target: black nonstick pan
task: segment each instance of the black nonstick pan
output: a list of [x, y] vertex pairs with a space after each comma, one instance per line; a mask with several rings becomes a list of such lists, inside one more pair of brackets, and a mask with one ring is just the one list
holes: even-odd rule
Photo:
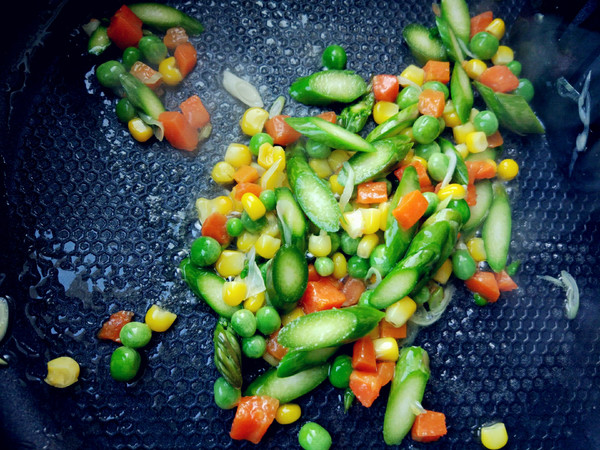
[[[9, 365], [0, 369], [0, 448], [248, 448], [253, 445], [230, 440], [229, 431], [234, 412], [221, 410], [212, 401], [212, 382], [218, 377], [212, 358], [213, 313], [185, 287], [175, 270], [197, 232], [193, 204], [197, 196], [215, 196], [221, 189], [210, 180], [210, 171], [230, 142], [247, 142], [237, 124], [245, 108], [221, 87], [222, 72], [227, 68], [256, 85], [268, 106], [280, 95], [288, 97], [285, 113], [302, 116], [317, 111], [290, 100], [286, 89], [295, 78], [319, 69], [322, 49], [335, 42], [346, 47], [349, 67], [367, 79], [376, 73], [397, 73], [413, 60], [399, 33], [405, 25], [415, 22], [433, 26], [431, 6], [428, 2], [320, 1], [242, 1], [171, 2], [202, 22], [207, 31], [192, 40], [199, 53], [198, 67], [179, 89], [165, 95], [167, 109], [196, 92], [212, 115], [213, 134], [195, 155], [171, 149], [166, 143], [141, 144], [133, 141], [113, 113], [115, 98], [98, 85], [92, 69], [111, 55], [95, 58], [86, 54], [87, 37], [80, 28], [92, 17], [109, 17], [121, 4], [113, 1], [95, 5], [75, 1], [25, 2], [16, 6], [19, 19], [7, 24], [2, 74], [1, 201], [0, 295], [8, 299], [10, 310], [9, 332], [0, 345], [0, 355]], [[600, 449], [600, 264], [598, 107], [600, 66], [599, 14], [596, 1], [505, 1], [469, 2], [472, 14], [491, 9], [508, 24], [508, 41], [537, 90], [533, 105], [546, 125], [547, 135], [523, 137], [505, 133], [505, 154], [520, 162], [521, 175], [509, 186], [514, 219], [511, 259], [523, 261], [516, 280], [521, 288], [492, 305], [479, 308], [461, 286], [441, 321], [419, 333], [415, 341], [430, 353], [432, 374], [423, 402], [426, 408], [446, 413], [449, 434], [436, 444], [421, 445], [407, 438], [401, 448], [481, 448], [475, 431], [484, 423], [501, 419], [509, 431], [509, 448]], [[336, 448], [384, 448], [381, 430], [387, 389], [370, 409], [355, 405], [344, 415], [340, 391], [326, 383], [299, 401], [304, 414], [299, 422], [288, 426], [272, 425], [260, 446], [271, 448], [297, 447], [300, 424], [313, 419], [329, 430]], [[178, 313], [177, 323], [166, 333], [156, 334], [144, 352], [141, 375], [129, 384], [113, 381], [108, 370], [113, 344], [97, 340], [96, 332], [111, 313], [124, 309], [135, 311], [138, 320], [156, 302]], [[73, 356], [82, 367], [79, 383], [62, 390], [44, 384], [47, 360], [64, 355]], [[569, 170], [576, 137], [583, 129], [572, 92], [580, 93], [591, 69], [591, 126], [587, 144]], [[564, 292], [537, 276], [556, 276], [564, 269], [575, 277], [581, 293], [581, 306], [575, 320], [565, 318]]]

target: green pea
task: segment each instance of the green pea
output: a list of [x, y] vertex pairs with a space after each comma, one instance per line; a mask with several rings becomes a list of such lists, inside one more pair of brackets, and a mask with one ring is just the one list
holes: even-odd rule
[[166, 46], [161, 39], [156, 36], [145, 36], [141, 38], [138, 44], [138, 47], [142, 55], [150, 64], [157, 65], [166, 58], [168, 51]]
[[131, 322], [124, 325], [121, 330], [119, 336], [122, 344], [127, 347], [136, 348], [140, 348], [146, 346], [150, 342], [152, 335], [152, 331], [147, 324], [139, 322]]
[[265, 335], [270, 335], [276, 331], [281, 327], [281, 319], [279, 314], [276, 309], [270, 306], [263, 306], [257, 311], [256, 315], [257, 327], [259, 331]]
[[472, 277], [475, 273], [477, 269], [477, 264], [471, 256], [468, 250], [463, 249], [459, 249], [454, 252], [452, 256], [452, 262], [453, 272], [456, 277], [462, 280], [466, 280]]
[[324, 277], [328, 276], [332, 274], [334, 270], [334, 264], [332, 259], [328, 257], [318, 257], [315, 261], [314, 266], [316, 271], [319, 275]]
[[134, 349], [129, 347], [122, 346], [115, 349], [111, 355], [110, 366], [110, 372], [112, 377], [118, 381], [129, 381], [135, 377], [138, 372], [141, 362], [141, 358], [138, 352]]
[[432, 142], [436, 139], [439, 134], [441, 130], [440, 123], [437, 118], [429, 115], [422, 115], [414, 122], [412, 130], [415, 141], [422, 144], [427, 144]]
[[117, 103], [116, 108], [116, 114], [118, 118], [121, 122], [127, 123], [132, 119], [137, 116], [137, 112], [134, 106], [129, 99], [125, 98], [121, 98]]
[[428, 161], [428, 165], [427, 170], [430, 176], [436, 181], [442, 181], [447, 173], [449, 166], [449, 158], [445, 154], [441, 153], [434, 153]]
[[372, 306], [369, 304], [369, 300], [373, 294], [374, 290], [370, 289], [364, 291], [359, 298], [358, 305], [361, 306]]
[[327, 430], [315, 422], [308, 422], [302, 426], [299, 432], [298, 438], [300, 446], [305, 450], [328, 450], [332, 444], [332, 440], [331, 436]]
[[518, 88], [514, 90], [514, 94], [522, 96], [528, 103], [533, 99], [534, 95], [534, 87], [530, 80], [524, 78], [519, 79], [519, 83]]
[[507, 66], [512, 73], [517, 77], [519, 77], [522, 71], [522, 66], [520, 62], [516, 60], [513, 60], [507, 64]]
[[237, 404], [241, 397], [241, 393], [240, 389], [237, 389], [230, 385], [223, 377], [219, 377], [215, 382], [213, 386], [213, 391], [215, 403], [219, 408], [224, 409], [230, 409], [234, 408]]
[[499, 45], [499, 41], [496, 37], [491, 34], [487, 32], [483, 31], [478, 33], [474, 35], [469, 44], [469, 47], [472, 53], [480, 59], [485, 60], [491, 59], [496, 53], [498, 49]]
[[427, 302], [429, 301], [431, 295], [428, 286], [424, 286], [411, 296], [413, 297], [412, 298], [417, 305], [422, 305]]
[[196, 239], [192, 244], [190, 252], [190, 259], [193, 264], [200, 267], [208, 266], [214, 264], [218, 259], [221, 253], [221, 247], [218, 241], [211, 237], [207, 236], [203, 236]]
[[427, 144], [417, 144], [414, 148], [415, 152], [415, 156], [420, 157], [428, 161], [431, 156], [436, 153], [441, 153], [440, 145], [435, 141]]
[[445, 100], [447, 100], [449, 96], [449, 91], [448, 87], [444, 84], [438, 81], [428, 81], [421, 86], [422, 90], [426, 90], [428, 89], [438, 91], [443, 93], [444, 95]]
[[340, 70], [346, 68], [347, 58], [346, 52], [344, 48], [338, 45], [330, 45], [323, 51], [322, 58], [322, 64], [325, 68], [330, 69], [338, 69]]
[[474, 303], [478, 306], [483, 307], [481, 306], [485, 306], [489, 303], [488, 302], [484, 297], [477, 293], [475, 293], [473, 297]]
[[409, 85], [401, 90], [396, 99], [396, 103], [401, 110], [416, 103], [418, 103], [419, 97], [421, 93], [421, 89], [415, 86]]
[[229, 235], [233, 237], [236, 237], [240, 235], [244, 230], [244, 226], [242, 222], [239, 218], [229, 218], [226, 224], [226, 230]]
[[424, 192], [423, 195], [426, 199], [428, 202], [428, 206], [424, 214], [425, 217], [428, 217], [435, 212], [437, 208], [439, 203], [439, 200], [438, 195], [432, 192]]
[[248, 232], [253, 233], [257, 233], [262, 230], [267, 223], [266, 215], [255, 221], [250, 218], [250, 217], [245, 210], [241, 216], [241, 220], [244, 227]]
[[447, 207], [451, 209], [455, 210], [460, 213], [462, 219], [462, 223], [465, 224], [469, 220], [471, 215], [470, 208], [465, 199], [454, 199], [449, 202]]
[[338, 233], [332, 232], [328, 232], [331, 242], [331, 250], [330, 254], [332, 254], [336, 252], [339, 248], [341, 243], [341, 239]]
[[123, 64], [128, 71], [135, 63], [141, 59], [141, 53], [139, 49], [135, 47], [127, 47], [123, 52], [122, 60]]
[[119, 76], [127, 72], [126, 68], [119, 62], [114, 60], [110, 60], [98, 66], [96, 70], [96, 76], [100, 84], [105, 87], [110, 88], [120, 87], [120, 83]]
[[353, 370], [352, 363], [352, 358], [347, 355], [338, 355], [333, 362], [330, 367], [329, 374], [329, 379], [332, 385], [337, 388], [344, 389], [348, 387], [349, 383], [350, 376]]
[[231, 318], [231, 324], [235, 332], [240, 336], [244, 338], [248, 338], [254, 335], [256, 331], [257, 327], [257, 320], [253, 313], [247, 309], [239, 309], [234, 312]]
[[473, 120], [473, 123], [477, 131], [482, 131], [488, 136], [494, 134], [498, 129], [499, 123], [497, 118], [495, 114], [491, 111], [487, 110], [483, 110], [476, 115]]
[[260, 147], [263, 143], [268, 143], [272, 145], [274, 143], [273, 139], [269, 134], [260, 132], [256, 134], [250, 139], [249, 148], [253, 155], [258, 156]]
[[262, 336], [258, 335], [254, 335], [254, 336], [242, 339], [242, 350], [244, 354], [249, 358], [253, 359], [257, 359], [263, 356], [263, 355], [266, 350], [266, 341]]
[[356, 253], [360, 239], [358, 238], [353, 238], [349, 236], [346, 232], [342, 232], [340, 239], [341, 248], [344, 253], [349, 256], [356, 254]]
[[348, 259], [347, 265], [348, 275], [354, 278], [364, 279], [367, 275], [369, 268], [369, 260], [355, 255]]
[[322, 143], [316, 141], [312, 139], [308, 139], [306, 142], [305, 149], [309, 157], [317, 159], [323, 159], [328, 158], [332, 151], [330, 147]]
[[259, 198], [265, 207], [267, 211], [271, 211], [275, 209], [276, 205], [276, 195], [274, 191], [269, 189], [268, 190], [264, 190], [260, 193]]

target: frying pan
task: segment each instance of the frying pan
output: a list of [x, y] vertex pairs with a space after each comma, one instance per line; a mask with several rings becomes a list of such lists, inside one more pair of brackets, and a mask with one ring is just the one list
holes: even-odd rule
[[[219, 1], [187, 2], [176, 5], [203, 22], [207, 31], [192, 40], [200, 53], [198, 67], [176, 92], [168, 92], [164, 101], [170, 110], [192, 93], [200, 94], [212, 116], [213, 134], [195, 155], [173, 150], [164, 143], [135, 143], [113, 114], [115, 98], [100, 88], [93, 75], [94, 66], [112, 55], [93, 58], [85, 53], [87, 39], [79, 27], [93, 17], [109, 17], [121, 4], [109, 1], [93, 7], [72, 1], [20, 2], [18, 19], [3, 29], [10, 37], [3, 70], [2, 183], [1, 295], [10, 299], [11, 324], [0, 351], [10, 366], [0, 369], [0, 448], [211, 448], [252, 447], [247, 443], [232, 442], [227, 433], [234, 413], [218, 409], [212, 401], [212, 381], [218, 376], [212, 360], [212, 332], [216, 317], [182, 284], [175, 269], [197, 232], [193, 199], [222, 192], [208, 177], [229, 142], [247, 142], [236, 124], [245, 108], [225, 92], [219, 80], [226, 67], [258, 86], [267, 106], [295, 79], [319, 69], [321, 51], [332, 42], [344, 45], [349, 56], [348, 66], [367, 78], [375, 73], [395, 73], [413, 61], [398, 32], [411, 21], [433, 26], [431, 7], [417, 0], [395, 3], [367, 1]], [[511, 257], [523, 263], [516, 279], [521, 288], [488, 307], [476, 307], [465, 289], [459, 288], [443, 319], [420, 333], [415, 341], [430, 353], [432, 375], [423, 400], [424, 407], [446, 413], [450, 433], [431, 448], [479, 448], [476, 428], [492, 420], [504, 420], [509, 433], [509, 448], [600, 448], [599, 303], [598, 147], [597, 142], [598, 2], [512, 1], [471, 3], [472, 14], [491, 9], [509, 24], [508, 40], [538, 90], [533, 104], [549, 129], [545, 136], [520, 137], [506, 133], [505, 155], [521, 163], [521, 175], [510, 186], [514, 228]], [[355, 405], [344, 415], [340, 392], [326, 383], [299, 401], [304, 414], [297, 424], [271, 427], [261, 445], [275, 448], [297, 446], [297, 432], [304, 421], [315, 420], [331, 431], [335, 448], [384, 447], [381, 432], [385, 402], [382, 398], [370, 409]], [[108, 373], [109, 359], [114, 345], [96, 340], [96, 332], [110, 314], [122, 309], [134, 310], [139, 320], [153, 302], [178, 312], [177, 323], [168, 332], [155, 335], [143, 354], [143, 372], [131, 383], [116, 383]], [[582, 129], [574, 100], [557, 95], [556, 80], [562, 76], [579, 92], [589, 69], [592, 73], [592, 125], [587, 151], [580, 154], [570, 177], [568, 168], [577, 135]], [[47, 360], [63, 355], [73, 356], [82, 366], [80, 382], [61, 391], [44, 384]], [[556, 276], [565, 269], [576, 278], [581, 292], [581, 307], [574, 321], [564, 317], [564, 293], [536, 276]], [[289, 101], [284, 112], [296, 115], [314, 114], [317, 110]], [[247, 363], [245, 373], [249, 378], [263, 365]], [[407, 438], [401, 448], [424, 448]]]

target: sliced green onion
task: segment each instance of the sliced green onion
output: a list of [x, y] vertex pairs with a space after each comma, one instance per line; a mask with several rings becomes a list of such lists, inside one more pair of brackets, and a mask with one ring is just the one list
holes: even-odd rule
[[258, 107], [262, 108], [264, 105], [263, 101], [257, 89], [251, 84], [235, 75], [226, 69], [223, 74], [223, 86], [230, 94], [250, 107]]

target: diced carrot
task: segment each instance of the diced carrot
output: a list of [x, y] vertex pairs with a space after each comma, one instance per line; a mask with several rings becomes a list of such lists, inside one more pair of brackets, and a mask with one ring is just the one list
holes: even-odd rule
[[478, 81], [487, 86], [496, 92], [506, 93], [515, 90], [519, 85], [519, 80], [510, 70], [506, 65], [495, 65], [490, 67], [483, 72], [479, 78]]
[[185, 43], [178, 45], [174, 52], [174, 56], [176, 60], [177, 65], [183, 77], [186, 77], [193, 69], [197, 62], [197, 52], [193, 45], [189, 42], [185, 42]]
[[402, 339], [406, 337], [407, 333], [407, 325], [405, 324], [400, 327], [395, 326], [383, 318], [380, 322], [380, 337], [391, 337], [395, 339]]
[[352, 391], [361, 404], [366, 407], [370, 407], [379, 395], [381, 387], [381, 382], [377, 373], [353, 370], [350, 377], [349, 386]]
[[321, 278], [325, 280], [326, 280], [333, 286], [337, 289], [341, 291], [343, 287], [343, 283], [342, 280], [338, 279], [337, 279], [332, 275], [329, 276]]
[[317, 272], [314, 266], [314, 264], [309, 264], [308, 267], [308, 281], [317, 281], [321, 279], [320, 275]]
[[499, 131], [496, 131], [495, 133], [487, 137], [488, 147], [493, 148], [499, 147], [503, 144], [503, 140], [502, 136]]
[[445, 415], [442, 413], [431, 411], [425, 411], [427, 412], [417, 415], [416, 417], [411, 430], [411, 435], [412, 439], [418, 442], [423, 442], [423, 443], [436, 441], [448, 433], [447, 431], [445, 419]]
[[392, 213], [401, 227], [405, 230], [407, 230], [417, 223], [424, 214], [429, 204], [424, 195], [420, 191], [416, 190], [404, 195], [398, 205]]
[[357, 190], [357, 202], [364, 204], [376, 204], [386, 202], [388, 198], [387, 191], [387, 186], [386, 182], [383, 181], [379, 182], [367, 182], [359, 184]]
[[476, 190], [474, 184], [471, 184], [467, 185], [467, 195], [465, 199], [465, 200], [469, 206], [473, 206], [476, 205], [477, 201], [477, 195]]
[[470, 39], [476, 34], [480, 32], [483, 32], [492, 21], [493, 19], [493, 11], [486, 11], [471, 18], [470, 21], [471, 24], [470, 29]]
[[324, 278], [317, 281], [311, 281], [307, 283], [307, 288], [300, 301], [300, 305], [306, 314], [307, 314], [317, 311], [326, 310], [334, 308], [339, 308], [346, 301], [346, 297], [341, 290], [337, 288], [334, 284], [330, 282], [328, 278]]
[[252, 166], [246, 165], [241, 167], [234, 173], [233, 178], [237, 183], [245, 183], [243, 182], [252, 183], [259, 179], [259, 175], [257, 169]]
[[291, 144], [300, 138], [300, 133], [295, 130], [289, 125], [284, 120], [290, 116], [284, 115], [277, 115], [268, 120], [265, 124], [265, 130], [273, 139], [274, 144], [283, 146]]
[[165, 111], [159, 115], [159, 121], [163, 124], [165, 137], [170, 144], [175, 148], [190, 151], [195, 150], [198, 144], [199, 138], [197, 129], [191, 126], [182, 113], [171, 111]]
[[478, 271], [472, 277], [465, 281], [465, 285], [469, 290], [482, 296], [489, 302], [496, 302], [500, 295], [500, 293], [496, 279], [493, 273], [489, 272]]
[[328, 111], [321, 113], [316, 116], [331, 123], [335, 124], [337, 119], [336, 113], [333, 111]]
[[371, 372], [376, 372], [377, 367], [376, 364], [375, 348], [372, 339], [367, 336], [363, 337], [354, 342], [353, 348], [352, 367], [356, 370]]
[[280, 344], [277, 339], [280, 330], [278, 330], [271, 334], [266, 340], [266, 350], [270, 355], [279, 360], [280, 360], [288, 353], [288, 349]]
[[185, 117], [192, 126], [197, 129], [202, 128], [210, 122], [210, 116], [203, 104], [200, 98], [196, 95], [192, 95], [180, 104], [179, 107]]
[[398, 79], [396, 75], [382, 74], [378, 75], [375, 75], [372, 80], [372, 87], [374, 96], [376, 101], [381, 101], [394, 102], [399, 92], [399, 83]]
[[481, 160], [479, 161], [465, 161], [469, 176], [469, 184], [471, 184], [475, 181], [483, 179], [495, 178], [496, 174], [496, 168], [495, 164], [489, 161]]
[[175, 50], [178, 45], [188, 42], [189, 38], [184, 28], [182, 27], [172, 27], [167, 30], [163, 38], [163, 42], [170, 51]]
[[208, 216], [202, 225], [202, 235], [211, 237], [218, 241], [222, 245], [226, 245], [230, 243], [231, 238], [226, 230], [227, 216], [217, 212], [215, 212]]
[[398, 180], [401, 180], [403, 174], [406, 167], [411, 166], [415, 167], [417, 172], [420, 186], [422, 192], [433, 191], [433, 186], [430, 179], [426, 168], [418, 161], [413, 161], [407, 165], [402, 165], [394, 171], [394, 173]]
[[394, 376], [396, 363], [392, 362], [377, 362], [377, 373], [382, 387], [384, 386], [392, 380]]
[[342, 291], [346, 297], [346, 301], [341, 305], [344, 307], [351, 306], [357, 304], [359, 299], [362, 294], [366, 289], [365, 283], [360, 279], [349, 277], [344, 281]]
[[433, 81], [438, 81], [444, 84], [448, 83], [450, 80], [450, 63], [442, 61], [429, 60], [423, 68], [424, 72], [424, 82]]
[[262, 191], [262, 188], [256, 183], [243, 182], [238, 184], [233, 188], [234, 192], [234, 199], [241, 201], [242, 196], [246, 193], [249, 192], [254, 194], [258, 197]]
[[143, 37], [142, 26], [142, 21], [124, 4], [111, 18], [109, 26], [107, 28], [107, 36], [122, 50], [128, 47], [137, 47], [139, 40]]
[[431, 89], [424, 89], [419, 96], [418, 105], [419, 112], [423, 115], [430, 115], [437, 118], [442, 117], [445, 105], [445, 100], [444, 93]]
[[150, 88], [154, 90], [161, 86], [163, 82], [162, 74], [146, 64], [140, 61], [136, 61], [132, 66], [130, 70], [130, 73], [143, 83]]
[[121, 343], [120, 336], [120, 332], [123, 326], [131, 321], [135, 313], [131, 311], [126, 311], [122, 310], [112, 314], [109, 318], [103, 325], [97, 336], [99, 339], [110, 340], [115, 341], [113, 342]]
[[275, 418], [277, 410], [279, 406], [279, 400], [268, 396], [248, 396], [243, 397], [239, 400], [235, 416], [233, 420], [230, 435], [232, 439], [240, 440], [244, 439], [256, 444], [258, 444]]
[[518, 286], [505, 270], [503, 270], [500, 272], [495, 274], [496, 279], [498, 286], [499, 292], [506, 292], [514, 290], [518, 288]]

